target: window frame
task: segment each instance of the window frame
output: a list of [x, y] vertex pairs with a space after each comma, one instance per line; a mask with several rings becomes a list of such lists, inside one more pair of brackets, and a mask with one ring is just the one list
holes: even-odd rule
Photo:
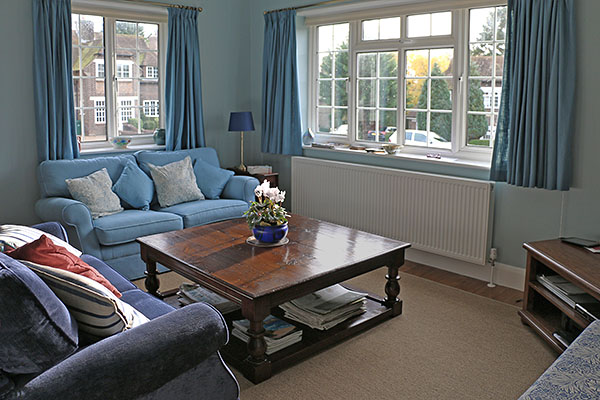
[[[143, 5], [132, 5], [109, 1], [99, 3], [85, 0], [72, 0], [72, 14], [91, 15], [104, 18], [104, 47], [105, 51], [104, 70], [105, 82], [105, 110], [106, 140], [81, 142], [81, 148], [84, 152], [88, 151], [92, 152], [96, 151], [109, 152], [116, 151], [109, 143], [115, 137], [131, 139], [131, 145], [154, 145], [153, 133], [129, 135], [118, 135], [118, 126], [121, 122], [120, 107], [122, 96], [118, 96], [117, 89], [117, 81], [132, 81], [134, 65], [132, 61], [126, 61], [122, 64], [129, 64], [130, 77], [117, 77], [116, 30], [116, 21], [124, 21], [158, 25], [158, 70], [166, 71], [167, 30], [168, 16], [166, 10], [162, 7]], [[164, 77], [153, 78], [158, 81], [159, 104], [164, 104], [165, 92], [165, 82]], [[130, 112], [135, 113], [134, 108], [139, 110], [139, 114], [143, 113], [143, 107], [136, 103], [141, 99], [138, 95], [132, 103]], [[159, 110], [159, 127], [164, 129], [165, 121], [165, 112], [162, 106]], [[149, 79], [141, 73], [139, 79]]]
[[[458, 4], [454, 7], [432, 6], [430, 10], [409, 7], [404, 11], [376, 14], [372, 12], [364, 16], [353, 15], [345, 18], [333, 18], [311, 24], [309, 28], [309, 60], [308, 71], [310, 84], [308, 90], [308, 125], [315, 134], [315, 141], [319, 143], [337, 143], [362, 146], [379, 146], [381, 142], [357, 140], [357, 54], [367, 52], [398, 51], [397, 143], [404, 144], [405, 138], [405, 74], [406, 51], [416, 49], [453, 48], [452, 94], [453, 98], [452, 113], [452, 149], [432, 147], [404, 146], [399, 155], [405, 154], [422, 156], [431, 153], [439, 153], [444, 157], [488, 162], [491, 158], [493, 147], [467, 146], [467, 127], [469, 60], [469, 13], [471, 9], [506, 6], [504, 2], [492, 1], [483, 1], [472, 5]], [[348, 126], [348, 132], [343, 136], [318, 132], [318, 116], [317, 112], [318, 92], [317, 82], [319, 70], [317, 27], [340, 23], [349, 23], [349, 57]], [[429, 13], [435, 13], [449, 11], [452, 15], [452, 31], [450, 35], [408, 38], [408, 16]], [[400, 16], [401, 39], [373, 40], [362, 40], [362, 22], [368, 20], [393, 17]]]

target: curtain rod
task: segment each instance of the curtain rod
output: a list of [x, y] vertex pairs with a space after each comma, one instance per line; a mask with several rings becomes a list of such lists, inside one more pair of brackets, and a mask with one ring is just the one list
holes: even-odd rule
[[313, 7], [325, 5], [332, 4], [340, 2], [345, 2], [350, 0], [326, 0], [328, 1], [323, 1], [315, 3], [304, 5], [279, 9], [267, 11], [264, 12], [264, 14], [268, 14], [270, 13], [284, 11], [291, 10], [295, 10]]
[[162, 7], [173, 8], [192, 10], [199, 11], [197, 12], [202, 12], [204, 8], [200, 7], [196, 7], [180, 5], [169, 4], [160, 2], [153, 1], [133, 0], [125, 0], [123, 1], [142, 4], [153, 5]]

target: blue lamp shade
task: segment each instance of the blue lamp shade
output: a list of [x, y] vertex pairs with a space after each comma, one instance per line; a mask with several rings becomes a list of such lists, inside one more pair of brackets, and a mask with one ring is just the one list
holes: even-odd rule
[[229, 131], [254, 131], [255, 129], [252, 114], [251, 112], [231, 112], [230, 116], [229, 127]]

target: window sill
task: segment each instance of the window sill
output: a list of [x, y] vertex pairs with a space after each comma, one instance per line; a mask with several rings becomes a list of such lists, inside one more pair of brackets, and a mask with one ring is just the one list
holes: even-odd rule
[[88, 156], [110, 154], [123, 154], [132, 153], [141, 150], [165, 150], [166, 146], [165, 145], [147, 144], [140, 144], [136, 145], [128, 145], [127, 148], [121, 149], [117, 149], [111, 146], [90, 148], [88, 149], [82, 149], [79, 153], [83, 156]]
[[[307, 146], [303, 146], [303, 150], [315, 150], [321, 152], [330, 152], [344, 154], [354, 154], [373, 159], [402, 160], [424, 162], [439, 165], [444, 165], [475, 169], [482, 171], [489, 171], [490, 167], [490, 160], [477, 160], [444, 155], [439, 159], [427, 157], [427, 155], [411, 153], [405, 148], [395, 154], [379, 153], [370, 153], [364, 150], [353, 150], [341, 147], [327, 148]], [[431, 153], [437, 154], [436, 149], [431, 149]]]

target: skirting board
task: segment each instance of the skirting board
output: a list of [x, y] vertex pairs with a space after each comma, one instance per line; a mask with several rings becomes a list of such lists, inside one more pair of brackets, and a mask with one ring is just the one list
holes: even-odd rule
[[[430, 253], [415, 249], [408, 249], [406, 252], [406, 259], [410, 261], [422, 264], [480, 280], [484, 282], [489, 282], [491, 267], [489, 264], [484, 266], [474, 264]], [[523, 291], [525, 282], [525, 269], [505, 264], [496, 263], [494, 274], [494, 282], [495, 284]]]

